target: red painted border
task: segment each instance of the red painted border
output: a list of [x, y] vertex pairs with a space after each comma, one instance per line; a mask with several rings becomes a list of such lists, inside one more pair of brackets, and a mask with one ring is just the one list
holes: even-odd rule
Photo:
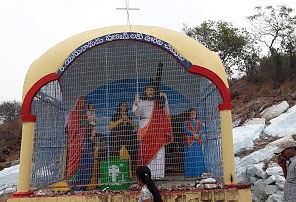
[[31, 105], [34, 97], [39, 90], [46, 84], [50, 82], [58, 79], [58, 77], [54, 72], [43, 77], [39, 80], [30, 88], [25, 97], [22, 106], [22, 122], [36, 122], [36, 116], [31, 114], [30, 112], [31, 110]]
[[[226, 87], [224, 83], [218, 75], [207, 69], [203, 67], [195, 65], [192, 65], [187, 71], [194, 74], [198, 74], [203, 76], [207, 78], [213, 82], [217, 87], [220, 93], [223, 100], [223, 103], [219, 104], [218, 108], [219, 108], [220, 112], [222, 110], [231, 110], [232, 108], [230, 92], [229, 88]], [[22, 109], [22, 122], [36, 122], [36, 117], [37, 116], [30, 114], [32, 101], [37, 92], [46, 84], [50, 82], [58, 79], [58, 77], [56, 73], [52, 73], [43, 77], [39, 80], [30, 88], [25, 97], [23, 102]]]
[[[220, 93], [223, 100], [223, 103], [219, 104], [218, 108], [219, 108], [220, 112], [222, 110], [231, 110], [232, 108], [230, 92], [229, 88], [227, 88], [225, 84], [218, 75], [211, 71], [203, 67], [195, 65], [193, 65], [188, 69], [185, 68], [188, 72], [201, 75], [207, 78], [213, 82], [217, 87]], [[23, 102], [22, 109], [22, 122], [36, 122], [36, 116], [30, 113], [32, 101], [37, 92], [46, 84], [59, 78], [57, 74], [56, 73], [52, 73], [43, 77], [39, 80], [30, 88], [25, 97]]]
[[32, 192], [16, 192], [14, 193], [13, 193], [11, 198], [17, 198], [29, 196], [35, 194]]
[[219, 104], [219, 106], [218, 106], [220, 111], [223, 110], [231, 110], [232, 108], [230, 92], [230, 89], [226, 87], [225, 83], [222, 80], [218, 75], [211, 71], [203, 67], [195, 65], [192, 65], [188, 70], [188, 72], [201, 75], [207, 78], [213, 82], [217, 87], [220, 93], [223, 100], [223, 103]]

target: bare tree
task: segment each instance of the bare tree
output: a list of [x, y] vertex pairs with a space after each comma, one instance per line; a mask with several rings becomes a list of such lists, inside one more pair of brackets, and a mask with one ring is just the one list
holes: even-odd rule
[[251, 23], [252, 27], [252, 32], [257, 39], [257, 40], [261, 42], [267, 46], [271, 55], [275, 51], [286, 49], [286, 48], [281, 46], [288, 43], [286, 40], [291, 38], [295, 32], [296, 16], [293, 15], [293, 9], [285, 6], [286, 5], [281, 5], [276, 8], [269, 6], [263, 8], [261, 6], [255, 7], [255, 14], [246, 18]]
[[19, 102], [15, 100], [11, 101], [6, 101], [1, 103], [0, 106], [0, 121], [3, 122], [9, 122], [14, 120], [20, 118], [21, 114], [21, 102]]

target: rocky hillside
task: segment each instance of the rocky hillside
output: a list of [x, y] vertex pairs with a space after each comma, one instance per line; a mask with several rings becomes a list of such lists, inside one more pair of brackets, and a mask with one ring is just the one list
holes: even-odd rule
[[232, 120], [239, 125], [243, 124], [247, 119], [252, 118], [256, 118], [260, 117], [260, 113], [266, 108], [285, 100], [289, 103], [290, 107], [296, 105], [296, 86], [293, 81], [284, 83], [280, 85], [276, 86], [271, 82], [263, 84], [256, 84], [248, 82], [246, 78], [243, 78], [239, 80], [235, 79], [229, 82], [233, 107], [232, 112]]
[[[229, 82], [233, 107], [232, 112], [232, 116], [233, 126], [241, 126], [247, 119], [254, 118], [259, 118], [261, 113], [267, 108], [271, 106], [279, 103], [283, 101], [287, 101], [290, 108], [296, 104], [296, 87], [293, 82], [287, 82], [281, 85], [274, 86], [272, 82], [267, 83], [263, 84], [256, 84], [248, 82], [246, 78], [243, 78], [238, 80], [235, 79]], [[268, 144], [279, 138], [270, 136], [265, 136], [255, 140], [253, 149], [247, 149], [240, 152], [236, 155], [241, 158], [248, 155], [253, 152], [263, 148]], [[267, 126], [269, 121], [267, 118], [266, 122]]]

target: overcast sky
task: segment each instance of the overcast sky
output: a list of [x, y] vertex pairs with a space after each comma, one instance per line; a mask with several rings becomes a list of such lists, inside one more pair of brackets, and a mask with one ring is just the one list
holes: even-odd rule
[[[0, 23], [1, 27], [0, 42], [1, 47], [0, 62], [1, 77], [0, 82], [0, 102], [14, 100], [21, 101], [24, 78], [31, 63], [54, 45], [72, 36], [88, 30], [115, 25], [127, 25], [127, 15], [125, 11], [115, 9], [125, 7], [127, 1], [123, 0], [0, 0]], [[130, 21], [131, 25], [150, 25], [164, 27], [181, 32], [184, 23], [191, 27], [198, 25], [207, 20], [222, 21], [232, 22], [237, 27], [245, 27], [249, 25], [245, 19], [245, 17], [254, 14], [254, 7], [272, 5], [272, 6], [283, 5], [296, 9], [296, 0], [231, 0], [208, 0], [204, 1], [200, 0], [129, 0], [129, 6], [132, 8], [140, 8], [136, 11], [130, 11]]]

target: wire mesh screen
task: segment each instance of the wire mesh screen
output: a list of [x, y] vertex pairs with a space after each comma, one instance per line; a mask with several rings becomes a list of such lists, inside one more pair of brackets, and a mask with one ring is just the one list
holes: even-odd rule
[[54, 81], [41, 88], [35, 97], [32, 103], [32, 114], [36, 115], [37, 119], [35, 127], [34, 146], [33, 155], [32, 174], [31, 187], [42, 187], [56, 182], [62, 179], [65, 160], [65, 153], [67, 146], [67, 138], [65, 134], [65, 110], [62, 105], [61, 93], [58, 82]]
[[111, 186], [124, 189], [128, 187], [130, 179], [134, 179], [136, 168], [141, 165], [146, 165], [151, 169], [153, 179], [169, 179], [173, 177], [183, 180], [201, 177], [202, 173], [212, 173], [219, 181], [223, 181], [221, 145], [220, 117], [218, 105], [223, 101], [216, 86], [205, 77], [188, 73], [173, 56], [157, 46], [137, 41], [122, 40], [105, 43], [86, 51], [73, 61], [57, 82], [52, 82], [43, 87], [36, 96], [33, 102], [32, 111], [37, 117], [34, 142], [33, 170], [31, 186], [36, 187], [45, 186], [64, 179], [73, 187], [84, 190], [93, 188]]

